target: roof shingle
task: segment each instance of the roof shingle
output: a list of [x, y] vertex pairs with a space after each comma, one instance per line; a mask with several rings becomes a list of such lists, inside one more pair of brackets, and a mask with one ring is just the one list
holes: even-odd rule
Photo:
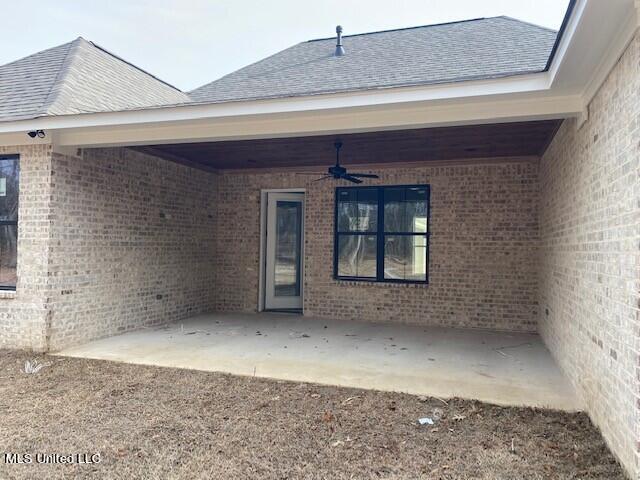
[[347, 36], [342, 37], [346, 55], [339, 57], [333, 56], [336, 40], [332, 38], [303, 42], [192, 91], [189, 96], [196, 102], [214, 102], [296, 96], [417, 85], [422, 85], [494, 78], [544, 71], [557, 34], [555, 31], [507, 17], [493, 17], [443, 24]]
[[298, 96], [488, 79], [538, 72], [545, 69], [557, 35], [555, 31], [507, 17], [495, 17], [354, 35], [342, 37], [346, 55], [335, 58], [335, 37], [303, 42], [205, 85], [187, 94], [81, 37], [69, 43], [40, 52], [0, 67], [0, 121], [36, 118], [42, 116], [129, 110], [195, 103], [210, 103]]
[[124, 110], [190, 102], [190, 98], [184, 93], [83, 38], [79, 38], [71, 42], [32, 55], [0, 67], [0, 121], [34, 118], [43, 116]]

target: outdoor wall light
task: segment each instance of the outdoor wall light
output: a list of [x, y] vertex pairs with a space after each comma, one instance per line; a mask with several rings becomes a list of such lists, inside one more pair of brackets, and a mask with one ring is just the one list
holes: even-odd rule
[[39, 138], [45, 138], [46, 135], [45, 134], [44, 130], [38, 129], [40, 130], [34, 130], [27, 132], [28, 136], [31, 138], [35, 138], [36, 136]]

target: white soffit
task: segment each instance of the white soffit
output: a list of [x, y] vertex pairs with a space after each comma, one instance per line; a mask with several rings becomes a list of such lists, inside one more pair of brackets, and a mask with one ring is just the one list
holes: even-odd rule
[[580, 15], [580, 20], [572, 31], [568, 47], [568, 52], [556, 66], [557, 71], [551, 86], [552, 91], [578, 93], [583, 96], [583, 101], [588, 104], [629, 43], [638, 28], [638, 11], [640, 4], [638, 0], [590, 0], [576, 5], [573, 16]]

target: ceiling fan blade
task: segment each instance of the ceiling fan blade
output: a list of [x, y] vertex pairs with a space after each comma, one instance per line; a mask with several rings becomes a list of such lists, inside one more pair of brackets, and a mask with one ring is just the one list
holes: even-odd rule
[[349, 172], [349, 175], [356, 177], [367, 178], [379, 178], [379, 176], [375, 174], [356, 173], [353, 173]]
[[360, 183], [363, 181], [349, 174], [345, 174], [340, 177], [342, 178], [353, 183], [359, 184]]
[[320, 172], [294, 172], [295, 175], [315, 176], [322, 175], [322, 173]]
[[321, 177], [314, 180], [313, 181], [313, 182], [317, 182], [323, 180], [331, 178], [333, 178], [333, 176], [331, 175], [325, 175]]

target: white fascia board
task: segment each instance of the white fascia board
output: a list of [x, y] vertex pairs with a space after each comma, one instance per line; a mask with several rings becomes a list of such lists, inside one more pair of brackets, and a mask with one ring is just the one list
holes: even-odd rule
[[98, 146], [134, 145], [214, 141], [313, 135], [431, 127], [484, 123], [495, 123], [568, 117], [578, 115], [583, 109], [580, 95], [567, 97], [529, 98], [514, 100], [487, 100], [468, 103], [462, 102], [433, 105], [429, 103], [389, 107], [331, 110], [217, 119], [192, 122], [167, 122], [156, 124], [122, 127], [60, 130], [56, 132], [56, 145]]
[[44, 138], [32, 138], [27, 135], [27, 130], [11, 133], [0, 133], [0, 146], [20, 146], [33, 145], [52, 144], [53, 140], [51, 133]]
[[139, 110], [42, 117], [37, 119], [0, 123], [0, 133], [26, 131], [30, 129], [59, 129], [116, 126], [214, 119], [256, 115], [276, 114], [378, 106], [422, 102], [470, 99], [494, 95], [506, 95], [548, 90], [550, 84], [548, 72], [489, 80], [462, 82], [458, 83], [426, 86], [390, 88], [368, 91], [261, 100], [229, 102], [214, 104], [187, 105]]

